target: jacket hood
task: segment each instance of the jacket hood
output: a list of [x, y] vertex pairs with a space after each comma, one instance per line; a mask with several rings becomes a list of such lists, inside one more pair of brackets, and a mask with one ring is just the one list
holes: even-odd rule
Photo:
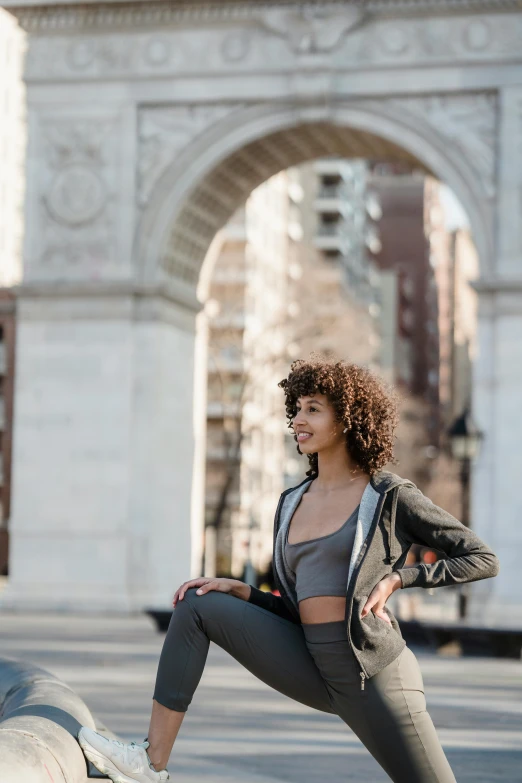
[[381, 494], [384, 494], [398, 486], [403, 485], [411, 486], [416, 488], [416, 485], [411, 480], [402, 478], [398, 475], [388, 471], [381, 471], [376, 472], [371, 478], [370, 483], [375, 490]]
[[[381, 470], [373, 474], [370, 481], [371, 486], [380, 494], [384, 494], [398, 486], [403, 485], [411, 486], [417, 488], [415, 484], [411, 480], [403, 478], [393, 472]], [[312, 480], [308, 477], [307, 477], [297, 485], [286, 490], [281, 494], [285, 495], [290, 493], [308, 483]]]

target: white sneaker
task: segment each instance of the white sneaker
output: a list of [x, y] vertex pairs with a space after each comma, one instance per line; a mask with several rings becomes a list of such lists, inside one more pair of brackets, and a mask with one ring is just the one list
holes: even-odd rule
[[78, 734], [78, 741], [86, 756], [98, 770], [105, 774], [115, 783], [162, 783], [171, 779], [166, 769], [158, 772], [154, 769], [146, 752], [149, 742], [125, 744], [117, 740], [107, 738], [87, 727], [82, 727]]

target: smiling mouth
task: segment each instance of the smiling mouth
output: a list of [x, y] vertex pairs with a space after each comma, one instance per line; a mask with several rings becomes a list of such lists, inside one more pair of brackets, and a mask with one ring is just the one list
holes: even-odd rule
[[297, 434], [297, 438], [299, 442], [301, 442], [307, 440], [312, 437], [311, 433], [302, 432]]

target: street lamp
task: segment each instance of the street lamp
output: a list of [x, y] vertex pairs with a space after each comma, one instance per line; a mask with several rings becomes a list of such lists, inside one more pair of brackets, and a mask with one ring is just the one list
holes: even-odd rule
[[[483, 435], [472, 419], [469, 404], [464, 410], [453, 422], [448, 431], [452, 456], [460, 463], [461, 469], [460, 473], [462, 506], [461, 520], [464, 525], [470, 528], [470, 489], [471, 463], [478, 455]], [[459, 593], [459, 618], [466, 618], [468, 597], [467, 585], [461, 585]]]

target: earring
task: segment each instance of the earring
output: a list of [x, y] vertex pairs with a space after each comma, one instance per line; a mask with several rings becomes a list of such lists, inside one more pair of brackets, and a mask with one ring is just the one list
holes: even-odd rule
[[345, 434], [348, 430], [347, 426], [343, 431], [343, 434]]

